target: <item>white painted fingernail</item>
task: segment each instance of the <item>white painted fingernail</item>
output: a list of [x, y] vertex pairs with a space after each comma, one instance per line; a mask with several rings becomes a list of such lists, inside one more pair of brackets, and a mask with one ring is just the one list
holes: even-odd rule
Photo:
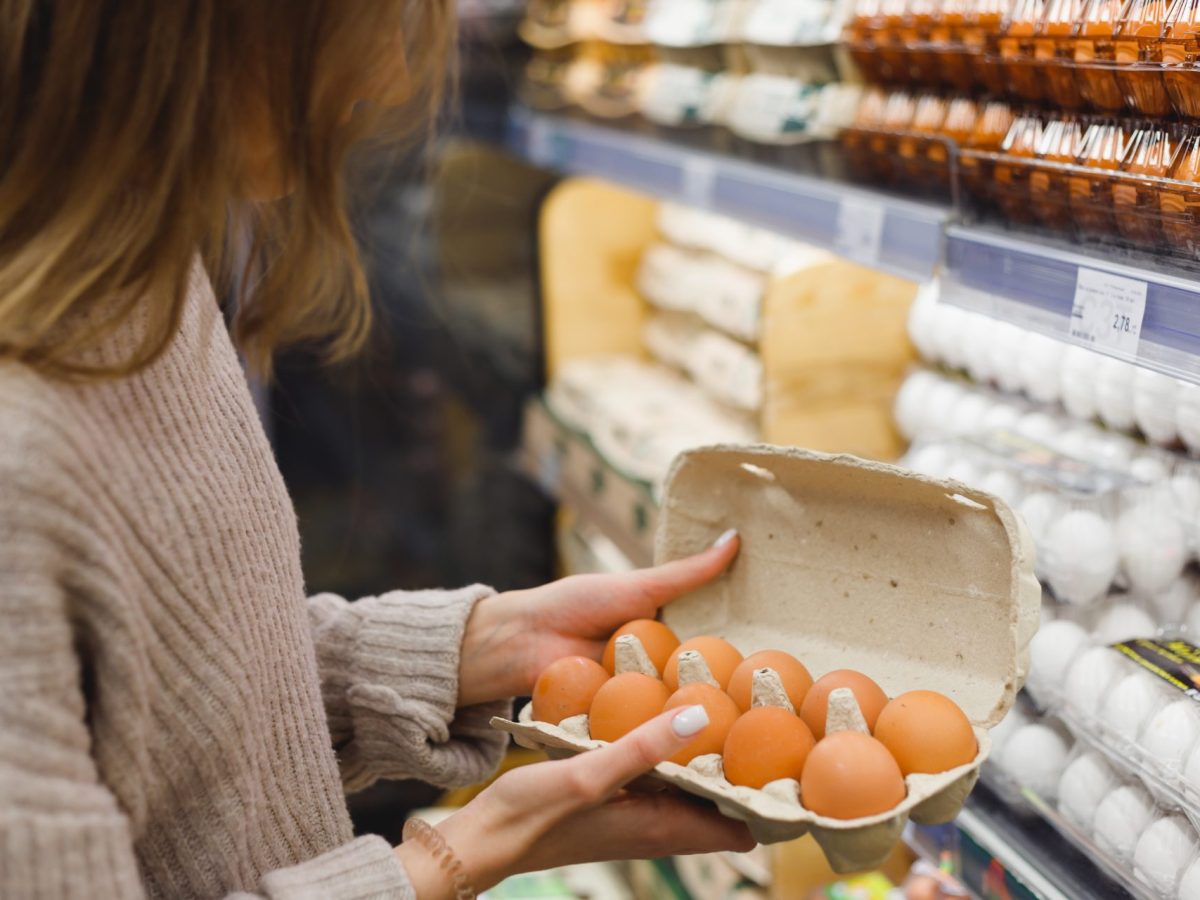
[[671, 722], [672, 730], [680, 737], [691, 737], [703, 730], [709, 723], [709, 717], [704, 705], [694, 705], [685, 708], [675, 715]]
[[736, 528], [730, 528], [721, 534], [714, 542], [713, 547], [722, 547], [726, 545], [736, 537], [738, 536], [738, 532]]

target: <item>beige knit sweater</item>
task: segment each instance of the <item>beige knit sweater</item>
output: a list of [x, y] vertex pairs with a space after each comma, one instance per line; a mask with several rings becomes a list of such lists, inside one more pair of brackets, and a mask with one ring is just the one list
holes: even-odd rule
[[[276, 899], [410, 897], [412, 888], [387, 842], [375, 837], [353, 838], [343, 795], [380, 777], [417, 777], [446, 787], [480, 780], [494, 767], [504, 743], [486, 724], [504, 705], [455, 711], [460, 644], [466, 619], [487, 588], [385, 594], [351, 603], [329, 594], [304, 599], [295, 516], [206, 277], [198, 267], [192, 277], [182, 329], [163, 359], [139, 375], [109, 383], [76, 387], [46, 380], [15, 364], [0, 365], [0, 898], [220, 897], [244, 892]], [[137, 336], [136, 321], [96, 351], [96, 358], [113, 358]]]

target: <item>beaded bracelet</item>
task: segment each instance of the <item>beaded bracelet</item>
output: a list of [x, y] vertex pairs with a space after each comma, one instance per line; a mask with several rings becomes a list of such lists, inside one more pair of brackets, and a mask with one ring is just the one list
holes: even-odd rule
[[440, 832], [424, 820], [417, 818], [410, 818], [405, 822], [402, 832], [402, 841], [414, 840], [429, 852], [441, 869], [449, 874], [454, 886], [456, 900], [475, 900], [477, 892], [468, 879], [465, 868]]

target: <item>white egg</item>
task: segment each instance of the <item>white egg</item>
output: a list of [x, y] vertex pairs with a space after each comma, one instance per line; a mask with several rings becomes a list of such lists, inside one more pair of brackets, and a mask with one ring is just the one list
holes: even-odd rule
[[1183, 779], [1186, 790], [1193, 795], [1200, 795], [1200, 744], [1198, 744], [1189, 754], [1184, 766]]
[[1166, 589], [1178, 578], [1187, 562], [1187, 535], [1171, 510], [1145, 501], [1122, 511], [1117, 522], [1117, 537], [1121, 566], [1134, 590], [1145, 595], [1150, 595]]
[[1043, 592], [1040, 615], [1040, 622], [1043, 627], [1054, 621], [1058, 621], [1064, 609], [1048, 592]]
[[1032, 441], [1051, 446], [1061, 430], [1060, 423], [1052, 416], [1041, 411], [1024, 414], [1017, 422], [1014, 431]]
[[942, 378], [930, 391], [927, 397], [928, 407], [923, 422], [924, 432], [921, 437], [939, 437], [949, 435], [951, 431], [950, 423], [952, 410], [962, 398], [965, 392], [963, 387], [957, 382]]
[[1168, 895], [1174, 892], [1184, 872], [1196, 857], [1198, 846], [1196, 833], [1186, 818], [1180, 815], [1171, 815], [1162, 817], [1150, 824], [1137, 842], [1134, 858], [1135, 874], [1161, 894]]
[[1177, 894], [1177, 900], [1200, 900], [1200, 859], [1191, 863], [1185, 872], [1180, 882]]
[[988, 397], [977, 391], [969, 391], [962, 398], [952, 409], [950, 419], [950, 427], [954, 435], [970, 435], [978, 433], [981, 429], [983, 420], [992, 405]]
[[966, 370], [972, 379], [980, 384], [987, 384], [994, 379], [993, 358], [991, 351], [992, 336], [995, 320], [979, 314], [969, 314], [969, 324], [963, 336], [963, 357]]
[[1120, 470], [1128, 466], [1137, 445], [1131, 439], [1126, 436], [1096, 429], [1095, 436], [1091, 446], [1089, 460], [1098, 466], [1116, 470]]
[[998, 321], [993, 331], [991, 348], [993, 377], [1000, 388], [1009, 393], [1018, 393], [1022, 386], [1018, 364], [1023, 342], [1027, 332], [1010, 323]]
[[1065, 685], [1066, 700], [1077, 713], [1090, 717], [1098, 714], [1102, 702], [1107, 696], [1116, 682], [1124, 673], [1122, 657], [1116, 651], [1104, 646], [1098, 646], [1087, 650], [1077, 657], [1068, 669]]
[[1193, 643], [1200, 643], [1200, 602], [1191, 607], [1187, 614], [1184, 623], [1187, 633], [1190, 639]]
[[1096, 399], [1099, 416], [1109, 427], [1121, 430], [1131, 429], [1135, 424], [1133, 405], [1133, 380], [1136, 369], [1132, 364], [1108, 357], [1103, 357], [1098, 368], [1096, 387]]
[[1015, 731], [1008, 739], [998, 760], [999, 765], [1023, 787], [1029, 789], [1042, 798], [1052, 801], [1071, 748], [1068, 740], [1060, 731], [1048, 725], [1039, 722], [1026, 725]]
[[1161, 624], [1170, 626], [1181, 625], [1186, 621], [1188, 613], [1194, 603], [1200, 600], [1200, 582], [1195, 574], [1187, 570], [1164, 590], [1148, 596], [1148, 600]]
[[1097, 643], [1110, 644], [1142, 638], [1154, 638], [1159, 630], [1154, 620], [1145, 610], [1128, 603], [1119, 603], [1112, 606], [1101, 616], [1093, 630], [1093, 635]]
[[1126, 740], [1135, 742], [1148, 721], [1169, 703], [1169, 696], [1164, 689], [1166, 684], [1147, 671], [1135, 671], [1123, 677], [1102, 702], [1101, 712], [1105, 725]]
[[1023, 487], [1020, 480], [1010, 471], [1002, 469], [996, 469], [981, 477], [978, 482], [979, 488], [1001, 499], [1011, 507], [1015, 507], [1020, 501], [1023, 494]]
[[1091, 350], [1076, 346], [1068, 346], [1065, 350], [1062, 363], [1060, 392], [1063, 405], [1071, 416], [1083, 420], [1090, 420], [1096, 416], [1096, 372], [1099, 356]]
[[944, 304], [938, 304], [938, 317], [935, 324], [934, 339], [939, 359], [950, 368], [959, 369], [963, 368], [965, 363], [964, 338], [969, 325], [969, 314], [962, 309]]
[[1015, 405], [997, 400], [991, 406], [980, 423], [982, 432], [993, 431], [1013, 431], [1023, 412]]
[[910, 339], [920, 355], [927, 360], [938, 360], [936, 334], [936, 325], [940, 312], [937, 300], [937, 282], [927, 282], [918, 291], [910, 310], [907, 325]]
[[1044, 546], [1044, 568], [1050, 587], [1058, 598], [1067, 602], [1083, 605], [1091, 603], [1106, 593], [1118, 570], [1118, 548], [1113, 530], [1104, 518], [1089, 510], [1072, 510], [1057, 518], [1047, 531]]
[[1036, 544], [1040, 549], [1045, 541], [1051, 526], [1062, 514], [1064, 504], [1058, 496], [1048, 491], [1035, 491], [1027, 495], [1020, 503], [1019, 512]]
[[1137, 480], [1145, 484], [1159, 484], [1168, 480], [1170, 476], [1168, 461], [1164, 459], [1162, 451], [1147, 451], [1135, 455], [1128, 464], [1130, 474]]
[[1095, 751], [1087, 751], [1069, 763], [1063, 773], [1058, 786], [1058, 807], [1067, 819], [1090, 834], [1096, 811], [1105, 796], [1121, 784], [1120, 778], [1102, 754]]
[[909, 440], [916, 438], [923, 429], [928, 407], [928, 400], [931, 392], [938, 382], [937, 377], [926, 371], [918, 371], [909, 376], [903, 383], [897, 393], [893, 408], [894, 417], [901, 433]]
[[1200, 386], [1188, 383], [1181, 383], [1178, 394], [1175, 413], [1176, 423], [1176, 430], [1182, 440], [1189, 450], [1196, 452], [1200, 451]]
[[1194, 555], [1200, 547], [1200, 486], [1200, 480], [1195, 466], [1190, 466], [1184, 470], [1178, 472], [1170, 480], [1168, 491], [1174, 502], [1176, 517], [1183, 527], [1188, 537], [1189, 552]]
[[1165, 446], [1175, 442], [1176, 428], [1175, 414], [1180, 383], [1174, 378], [1149, 369], [1138, 367], [1134, 379], [1134, 415], [1137, 426], [1149, 441]]
[[1013, 734], [1030, 723], [1031, 719], [1021, 706], [1015, 704], [998, 724], [989, 729], [989, 737], [991, 741], [993, 758], [998, 759], [1000, 754]]
[[946, 445], [934, 443], [921, 446], [910, 452], [905, 459], [907, 467], [919, 473], [934, 477], [942, 477], [953, 461], [953, 455]]
[[946, 472], [945, 477], [968, 486], [974, 486], [981, 477], [981, 471], [979, 466], [970, 460], [961, 457], [952, 461]]
[[1135, 784], [1126, 784], [1117, 788], [1106, 796], [1097, 808], [1093, 823], [1093, 833], [1098, 846], [1119, 861], [1126, 864], [1131, 863], [1138, 840], [1144, 830], [1157, 814], [1155, 804], [1144, 788]]
[[1091, 446], [1095, 434], [1095, 430], [1087, 426], [1071, 428], [1057, 435], [1054, 442], [1054, 449], [1063, 455], [1077, 460], [1088, 461], [1091, 457]]
[[1052, 694], [1057, 694], [1063, 690], [1068, 670], [1073, 662], [1090, 643], [1088, 633], [1074, 622], [1062, 619], [1041, 625], [1030, 642], [1030, 667], [1026, 687], [1039, 702], [1045, 704]]
[[1047, 403], [1056, 403], [1059, 398], [1061, 378], [1061, 370], [1065, 345], [1061, 342], [1037, 333], [1028, 333], [1019, 362], [1019, 375], [1025, 393], [1038, 402]]
[[1151, 717], [1142, 732], [1140, 743], [1144, 750], [1169, 773], [1182, 773], [1184, 764], [1200, 738], [1200, 705], [1190, 698], [1172, 702]]

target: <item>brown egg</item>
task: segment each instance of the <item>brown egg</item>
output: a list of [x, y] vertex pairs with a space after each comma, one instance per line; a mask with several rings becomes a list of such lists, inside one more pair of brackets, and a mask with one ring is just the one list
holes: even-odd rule
[[796, 710], [800, 710], [805, 697], [814, 682], [807, 668], [792, 655], [779, 650], [764, 650], [752, 654], [744, 659], [733, 672], [728, 685], [728, 693], [743, 711], [751, 709], [753, 671], [762, 668], [771, 668], [778, 674], [790, 701]]
[[824, 675], [815, 682], [807, 694], [800, 710], [801, 717], [818, 740], [824, 738], [829, 695], [837, 688], [849, 688], [855, 696], [868, 727], [873, 730], [878, 716], [888, 701], [886, 694], [871, 678], [852, 670], [835, 670]]
[[707, 636], [698, 636], [683, 642], [672, 653], [662, 673], [663, 680], [672, 691], [678, 689], [678, 658], [681, 653], [691, 650], [697, 651], [704, 659], [710, 671], [723, 690], [727, 688], [733, 672], [742, 661], [742, 655], [729, 642], [719, 637]]
[[547, 666], [538, 677], [532, 694], [533, 716], [535, 720], [557, 725], [562, 719], [587, 713], [594, 697], [601, 686], [609, 680], [609, 675], [599, 663], [585, 657], [573, 656], [562, 658]]
[[726, 738], [723, 753], [724, 776], [733, 784], [760, 789], [769, 782], [782, 778], [800, 780], [806, 760], [815, 743], [810, 730], [796, 715], [780, 707], [759, 707], [744, 713], [735, 721]]
[[680, 641], [673, 631], [661, 622], [650, 619], [638, 619], [621, 626], [610, 638], [603, 651], [602, 664], [611, 674], [615, 673], [615, 645], [617, 638], [627, 634], [635, 635], [641, 643], [651, 661], [661, 675], [672, 652], [680, 645]]
[[664, 705], [663, 710], [694, 705], [703, 705], [708, 713], [709, 724], [686, 746], [670, 760], [680, 765], [686, 765], [697, 756], [722, 752], [727, 735], [740, 714], [737, 706], [727, 694], [711, 685], [703, 683], [694, 683], [683, 687], [673, 693]]
[[817, 742], [808, 756], [801, 779], [801, 797], [804, 807], [818, 815], [839, 819], [853, 819], [890, 811], [906, 797], [906, 787], [899, 766], [883, 744], [871, 736], [851, 731], [835, 732]]
[[641, 673], [629, 672], [612, 677], [597, 691], [590, 707], [588, 724], [591, 736], [597, 740], [614, 741], [661, 713], [670, 696], [670, 691], [661, 681]]
[[947, 697], [937, 692], [917, 690], [905, 693], [890, 701], [880, 714], [874, 729], [874, 736], [886, 746], [906, 776], [915, 773], [935, 774], [969, 763], [976, 757], [978, 746], [971, 724], [959, 706]]

